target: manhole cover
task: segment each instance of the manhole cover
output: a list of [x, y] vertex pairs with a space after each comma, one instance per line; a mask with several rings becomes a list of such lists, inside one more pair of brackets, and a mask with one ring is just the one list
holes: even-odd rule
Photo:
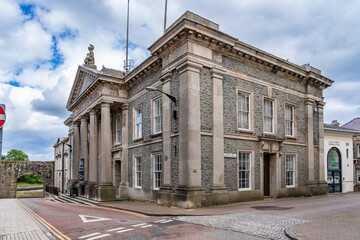
[[287, 207], [271, 206], [253, 206], [255, 207], [251, 207], [257, 210], [289, 210], [295, 208], [293, 207]]

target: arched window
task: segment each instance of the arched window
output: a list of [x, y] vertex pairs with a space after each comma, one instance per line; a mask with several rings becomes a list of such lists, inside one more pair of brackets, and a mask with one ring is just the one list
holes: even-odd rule
[[328, 170], [334, 170], [341, 169], [340, 157], [340, 153], [338, 149], [334, 148], [331, 148], [328, 153], [327, 162]]

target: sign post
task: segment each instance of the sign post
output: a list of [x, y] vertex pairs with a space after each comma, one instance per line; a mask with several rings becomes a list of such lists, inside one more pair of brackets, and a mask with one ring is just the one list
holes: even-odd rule
[[[5, 104], [0, 104], [0, 157], [2, 157], [2, 150], [3, 134], [3, 126], [5, 122], [6, 118], [5, 109]], [[0, 160], [0, 167], [1, 165], [1, 158]]]

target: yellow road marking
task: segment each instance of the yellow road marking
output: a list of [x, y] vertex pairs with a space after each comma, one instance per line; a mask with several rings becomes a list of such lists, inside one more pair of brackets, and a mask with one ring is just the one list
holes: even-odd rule
[[[125, 213], [141, 217], [145, 218], [149, 218], [149, 216], [144, 215], [144, 214], [132, 212], [124, 210], [111, 208], [109, 207], [95, 206], [91, 206], [79, 204], [70, 203], [66, 202], [67, 203], [59, 203], [62, 204], [71, 205], [75, 206], [79, 206], [91, 208], [103, 209], [105, 210], [114, 211], [118, 212]], [[53, 203], [55, 202], [50, 201], [49, 202]]]
[[71, 240], [71, 239], [62, 233], [57, 229], [53, 226], [47, 222], [42, 218], [39, 216], [29, 208], [22, 203], [17, 199], [16, 199], [18, 203], [34, 217], [40, 222], [50, 231], [57, 237], [61, 240]]

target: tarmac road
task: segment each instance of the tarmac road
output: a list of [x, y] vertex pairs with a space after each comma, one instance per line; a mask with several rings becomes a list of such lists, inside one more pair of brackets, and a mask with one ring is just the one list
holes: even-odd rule
[[103, 207], [78, 205], [63, 203], [56, 203], [43, 199], [20, 199], [22, 206], [26, 209], [45, 226], [59, 239], [85, 239], [89, 240], [102, 239], [192, 239], [196, 240], [207, 239], [240, 239], [259, 240], [264, 238], [257, 237], [239, 232], [225, 230], [193, 224], [165, 217], [152, 217], [137, 213]]

